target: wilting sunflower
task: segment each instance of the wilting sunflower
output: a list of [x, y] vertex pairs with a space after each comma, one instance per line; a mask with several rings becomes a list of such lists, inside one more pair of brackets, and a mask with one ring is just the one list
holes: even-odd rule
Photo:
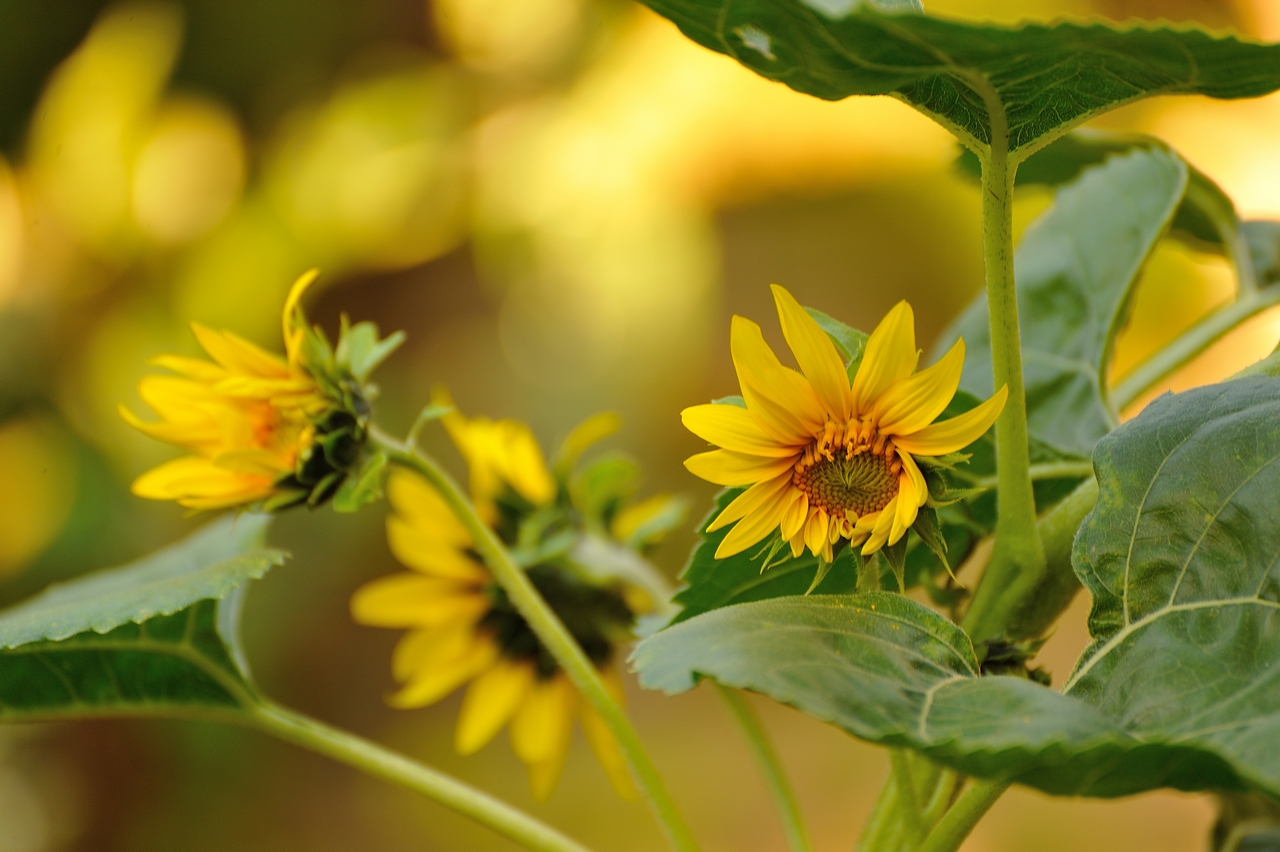
[[150, 499], [173, 500], [192, 509], [214, 509], [255, 503], [271, 510], [305, 501], [315, 505], [333, 496], [359, 452], [368, 411], [362, 385], [369, 371], [399, 343], [399, 335], [379, 342], [372, 326], [344, 327], [337, 357], [318, 331], [309, 328], [300, 307], [301, 296], [316, 277], [315, 271], [303, 275], [291, 288], [283, 312], [284, 359], [228, 331], [215, 331], [193, 322], [192, 331], [211, 361], [165, 354], [150, 362], [177, 375], [147, 375], [139, 384], [139, 395], [159, 416], [159, 422], [145, 423], [122, 405], [119, 410], [126, 422], [149, 436], [187, 450], [192, 454], [161, 464], [133, 482], [133, 494]]
[[[396, 469], [387, 482], [387, 496], [394, 510], [387, 527], [390, 550], [411, 571], [374, 580], [355, 592], [351, 604], [354, 620], [370, 626], [408, 629], [392, 656], [393, 676], [404, 685], [387, 700], [395, 707], [414, 708], [432, 704], [468, 683], [456, 729], [456, 748], [465, 755], [479, 750], [507, 725], [514, 751], [528, 767], [532, 792], [538, 799], [550, 796], [563, 766], [575, 717], [579, 720], [588, 741], [618, 791], [629, 798], [634, 791], [619, 748], [604, 723], [582, 697], [475, 555], [470, 535], [428, 483], [415, 474]], [[515, 422], [468, 419], [454, 411], [444, 423], [470, 468], [473, 497], [489, 524], [509, 546], [531, 548], [540, 552], [526, 568], [527, 575], [597, 668], [616, 701], [624, 701], [616, 660], [618, 647], [629, 640], [634, 623], [651, 597], [622, 582], [594, 579], [571, 564], [577, 551], [552, 543], [580, 536], [583, 521], [570, 499], [561, 464], [553, 475], [528, 427]], [[647, 500], [631, 513], [616, 511], [623, 533], [637, 529], [635, 510], [653, 519], [661, 507]], [[436, 402], [448, 403], [447, 396], [437, 393]]]
[[783, 366], [763, 339], [759, 326], [740, 316], [732, 317], [731, 351], [746, 407], [718, 404], [693, 406], [681, 412], [687, 429], [720, 448], [688, 458], [685, 466], [698, 477], [723, 486], [751, 486], [726, 507], [708, 528], [712, 531], [737, 522], [716, 550], [717, 559], [736, 554], [778, 531], [796, 557], [806, 548], [829, 563], [836, 543], [845, 538], [867, 555], [898, 542], [914, 522], [929, 493], [915, 457], [937, 457], [960, 450], [984, 434], [1003, 409], [1008, 387], [1001, 387], [990, 399], [959, 416], [935, 423], [958, 389], [965, 352], [962, 339], [934, 365], [918, 372], [912, 308], [900, 301], [867, 338], [863, 356], [852, 381], [831, 339], [784, 287], [772, 286], [783, 333], [801, 372]]

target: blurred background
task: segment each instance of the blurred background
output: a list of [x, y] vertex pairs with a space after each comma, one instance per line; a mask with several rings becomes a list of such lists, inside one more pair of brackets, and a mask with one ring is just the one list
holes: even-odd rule
[[[923, 346], [973, 298], [982, 283], [977, 187], [952, 167], [957, 150], [947, 133], [889, 98], [822, 103], [763, 80], [683, 39], [671, 24], [625, 0], [197, 0], [165, 3], [0, 0], [0, 577], [0, 605], [23, 598], [50, 582], [138, 556], [202, 522], [172, 505], [149, 504], [128, 494], [130, 479], [172, 452], [124, 426], [116, 402], [144, 411], [134, 389], [151, 354], [195, 351], [189, 320], [232, 329], [276, 350], [284, 289], [307, 267], [324, 269], [312, 316], [333, 330], [341, 312], [409, 332], [409, 344], [381, 371], [380, 421], [403, 431], [436, 382], [448, 384], [464, 413], [525, 418], [548, 446], [590, 412], [614, 408], [627, 424], [612, 444], [639, 457], [648, 472], [647, 490], [686, 492], [704, 507], [712, 491], [680, 466], [700, 443], [679, 426], [680, 408], [737, 391], [727, 350], [730, 314], [752, 316], [781, 347], [767, 285], [779, 281], [803, 301], [868, 331], [899, 297], [913, 301]], [[251, 732], [200, 724], [106, 722], [0, 728], [0, 852], [215, 850], [512, 850], [511, 844], [426, 801]], [[246, 615], [247, 648], [262, 685], [284, 703], [397, 748], [513, 800], [601, 850], [660, 850], [663, 843], [642, 805], [617, 800], [580, 739], [553, 799], [536, 806], [504, 737], [467, 760], [451, 751], [456, 699], [413, 713], [387, 709], [393, 632], [352, 626], [346, 604], [353, 588], [393, 569], [378, 508], [353, 517], [295, 511], [280, 518], [272, 539], [296, 556], [253, 588]], [[638, 726], [708, 851], [784, 849], [766, 794], [723, 707], [705, 690], [669, 700], [630, 686]], [[1022, 790], [1006, 795], [964, 850], [1201, 850], [1214, 809], [1208, 798], [1160, 793], [1114, 802], [1055, 799]], [[1247, 216], [1280, 218], [1280, 97], [1234, 103], [1167, 97], [1111, 113], [1098, 126], [1157, 134], [1221, 184]], [[797, 785], [819, 849], [848, 849], [886, 771], [882, 754], [795, 712], [757, 700]], [[1280, 3], [1254, 0], [933, 0], [929, 11], [953, 17], [1046, 20], [1063, 15], [1172, 20], [1280, 40]], [[1184, 298], [1138, 298], [1137, 312], [1116, 369], [1234, 295], [1227, 263], [1172, 243], [1159, 249], [1145, 276]], [[1175, 384], [1211, 382], [1266, 354], [1280, 336], [1276, 317], [1264, 315], [1202, 357]], [[1060, 682], [1086, 641], [1087, 601], [1079, 600], [1041, 657]], [[662, 544], [654, 560], [674, 577], [693, 540], [688, 530]], [[1017, 199], [1019, 229], [1051, 202], [1049, 191], [1029, 186]], [[441, 434], [428, 435], [427, 445], [460, 469]]]

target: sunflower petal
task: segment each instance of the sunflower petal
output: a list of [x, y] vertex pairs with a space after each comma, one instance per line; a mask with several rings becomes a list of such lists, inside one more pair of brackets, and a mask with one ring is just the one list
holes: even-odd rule
[[852, 385], [852, 396], [855, 413], [868, 414], [878, 399], [893, 383], [910, 376], [916, 366], [918, 356], [914, 334], [914, 319], [912, 309], [906, 301], [900, 301], [882, 320], [868, 338], [863, 358]]
[[497, 647], [490, 640], [477, 640], [467, 651], [450, 661], [437, 665], [420, 667], [402, 690], [388, 697], [387, 701], [393, 707], [404, 709], [426, 706], [444, 697], [491, 666], [499, 654]]
[[[583, 702], [579, 716], [583, 731], [591, 748], [619, 795], [624, 799], [633, 800], [639, 796], [632, 780], [626, 761], [614, 736], [602, 719], [590, 706]], [[611, 667], [601, 672], [603, 681], [612, 697], [621, 705], [624, 697], [621, 682], [616, 670]]]
[[510, 727], [511, 744], [518, 757], [527, 764], [539, 764], [562, 759], [568, 747], [574, 713], [574, 690], [566, 675], [560, 672], [550, 678], [536, 682], [513, 718]]
[[785, 288], [775, 284], [771, 287], [785, 339], [790, 347], [803, 374], [808, 378], [817, 397], [835, 420], [847, 420], [851, 413], [850, 387], [844, 363], [830, 338]]
[[681, 413], [682, 422], [689, 431], [720, 448], [753, 455], [779, 458], [796, 456], [799, 448], [810, 439], [789, 444], [781, 443], [763, 431], [754, 418], [746, 409], [733, 405], [705, 404], [686, 408]]
[[478, 618], [490, 609], [492, 604], [483, 590], [472, 585], [447, 579], [406, 572], [376, 579], [362, 586], [353, 594], [350, 605], [352, 616], [358, 623], [383, 627], [432, 627], [447, 623]]
[[764, 340], [758, 324], [739, 316], [734, 316], [731, 325], [731, 353], [747, 409], [765, 431], [781, 442], [792, 445], [803, 444], [822, 432], [827, 416], [810, 383], [805, 377], [782, 365]]
[[[888, 539], [896, 513], [898, 497], [897, 494], [876, 516], [868, 538], [861, 551], [864, 556], [870, 555], [880, 550]], [[858, 526], [863, 526], [861, 518]]]
[[963, 340], [959, 340], [935, 365], [890, 385], [876, 401], [873, 412], [881, 434], [892, 436], [916, 432], [930, 424], [942, 413], [956, 393], [960, 381], [965, 352]]
[[894, 436], [893, 442], [900, 449], [913, 455], [928, 456], [937, 456], [961, 450], [982, 436], [995, 421], [1004, 407], [1008, 393], [1008, 386], [1002, 386], [992, 397], [969, 411], [948, 420], [935, 423], [909, 435]]
[[713, 483], [726, 486], [743, 486], [774, 478], [793, 468], [793, 459], [764, 458], [725, 450], [716, 450], [692, 456], [685, 461], [685, 467], [696, 476]]
[[482, 748], [513, 718], [534, 685], [535, 674], [531, 663], [508, 660], [501, 660], [491, 668], [476, 678], [467, 689], [459, 714], [455, 737], [455, 748], [464, 755], [473, 753]]
[[707, 528], [707, 532], [713, 532], [748, 515], [772, 498], [790, 482], [791, 477], [789, 472], [770, 480], [764, 480], [753, 485], [733, 500]]
[[899, 480], [899, 488], [887, 543], [892, 546], [899, 541], [915, 521], [920, 505], [919, 501], [920, 495], [915, 481], [908, 471], [904, 471]]
[[771, 533], [780, 525], [787, 502], [788, 489], [781, 489], [760, 506], [740, 520], [721, 542], [716, 551], [715, 558], [720, 559], [737, 554], [757, 543]]
[[781, 534], [784, 539], [790, 540], [803, 530], [809, 511], [809, 503], [808, 496], [803, 492], [795, 489], [790, 496], [790, 501], [784, 511], [781, 523]]

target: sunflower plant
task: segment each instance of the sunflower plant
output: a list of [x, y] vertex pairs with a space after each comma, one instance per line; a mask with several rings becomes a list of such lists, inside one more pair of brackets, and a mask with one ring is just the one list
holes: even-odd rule
[[[925, 354], [917, 344], [912, 306], [900, 301], [867, 333], [798, 301], [781, 285], [771, 291], [787, 350], [780, 359], [751, 318], [733, 317], [729, 339], [738, 392], [679, 414], [706, 448], [685, 461], [691, 474], [721, 487], [674, 593], [646, 558], [650, 546], [684, 522], [681, 498], [641, 494], [635, 461], [591, 448], [619, 426], [608, 413], [586, 420], [548, 457], [525, 423], [466, 416], [440, 388], [403, 439], [377, 426], [373, 372], [403, 339], [344, 319], [333, 344], [302, 310], [314, 272], [297, 281], [284, 304], [282, 356], [229, 333], [192, 326], [207, 359], [161, 355], [138, 391], [157, 419], [120, 409], [128, 424], [187, 453], [138, 477], [133, 493], [201, 512], [229, 511], [183, 541], [133, 564], [56, 586], [0, 615], [0, 719], [13, 722], [106, 716], [187, 717], [250, 726], [431, 797], [533, 850], [583, 852], [584, 846], [512, 805], [386, 748], [276, 704], [255, 685], [235, 628], [247, 584], [287, 556], [264, 544], [272, 514], [302, 508], [354, 512], [387, 498], [387, 546], [405, 570], [352, 589], [351, 616], [363, 626], [401, 631], [388, 665], [388, 703], [409, 713], [462, 690], [454, 742], [464, 755], [483, 749], [505, 728], [537, 798], [553, 795], [576, 724], [619, 794], [643, 799], [676, 851], [699, 847], [624, 708], [627, 670], [647, 689], [679, 694], [707, 681], [722, 696], [759, 763], [793, 852], [813, 848], [780, 761], [743, 691], [767, 696], [889, 751], [890, 773], [856, 844], [861, 852], [953, 852], [1011, 784], [1059, 795], [1114, 797], [1163, 788], [1214, 793], [1222, 806], [1210, 843], [1217, 852], [1272, 848], [1280, 818], [1280, 354], [1215, 385], [1149, 398], [1175, 372], [1237, 325], [1280, 303], [1280, 222], [1244, 221], [1221, 189], [1159, 140], [1076, 129], [1107, 110], [1156, 94], [1254, 97], [1280, 89], [1280, 48], [1182, 28], [1065, 22], [1012, 29], [927, 17], [916, 0], [646, 0], [693, 40], [801, 93], [827, 99], [887, 94], [951, 130], [965, 151], [956, 166], [980, 181], [986, 289]], [[1147, 259], [1161, 240], [1178, 240], [1226, 257], [1237, 279], [1236, 297], [1122, 371], [1113, 357]], [[1035, 655], [1081, 589], [1091, 596], [1090, 643], [1070, 673], [1046, 671]], [[1051, 185], [1055, 203], [1013, 244], [1012, 201], [1017, 185]], [[431, 423], [445, 429], [467, 468], [467, 489], [417, 444]]]

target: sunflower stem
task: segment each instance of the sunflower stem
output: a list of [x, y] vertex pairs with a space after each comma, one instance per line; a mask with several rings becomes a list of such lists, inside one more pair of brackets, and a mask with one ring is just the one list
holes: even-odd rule
[[[970, 611], [981, 615], [1000, 591], [1022, 572], [1041, 573], [1046, 557], [1038, 534], [1030, 470], [1026, 402], [1020, 346], [1019, 320], [1013, 261], [1012, 214], [1013, 187], [1016, 165], [1009, 157], [1009, 127], [1001, 99], [987, 80], [975, 81], [984, 98], [990, 119], [991, 141], [983, 159], [982, 200], [984, 256], [993, 370], [994, 388], [1008, 385], [1008, 400], [996, 423], [997, 487], [998, 517], [992, 559], [976, 592]], [[974, 622], [983, 629], [971, 636], [975, 642], [998, 635], [1003, 625], [979, 618]]]
[[423, 795], [490, 828], [528, 849], [538, 852], [589, 852], [585, 847], [519, 810], [481, 791], [374, 743], [309, 718], [273, 703], [267, 702], [252, 709], [248, 724], [253, 728]]
[[595, 667], [495, 534], [476, 512], [475, 508], [452, 478], [430, 457], [398, 441], [373, 426], [370, 431], [370, 440], [385, 452], [391, 462], [412, 470], [426, 478], [449, 506], [471, 536], [477, 553], [537, 637], [568, 675], [579, 691], [605, 723], [617, 741], [633, 776], [673, 849], [683, 852], [697, 852], [696, 843], [625, 712], [613, 699]]
[[716, 683], [718, 691], [741, 728], [764, 777], [770, 795], [781, 819], [788, 846], [794, 852], [812, 852], [812, 847], [805, 828], [797, 799], [786, 777], [785, 772], [759, 717], [744, 694], [738, 690]]
[[961, 795], [925, 839], [915, 852], [955, 852], [972, 831], [978, 822], [1009, 787], [1009, 782], [975, 780]]

